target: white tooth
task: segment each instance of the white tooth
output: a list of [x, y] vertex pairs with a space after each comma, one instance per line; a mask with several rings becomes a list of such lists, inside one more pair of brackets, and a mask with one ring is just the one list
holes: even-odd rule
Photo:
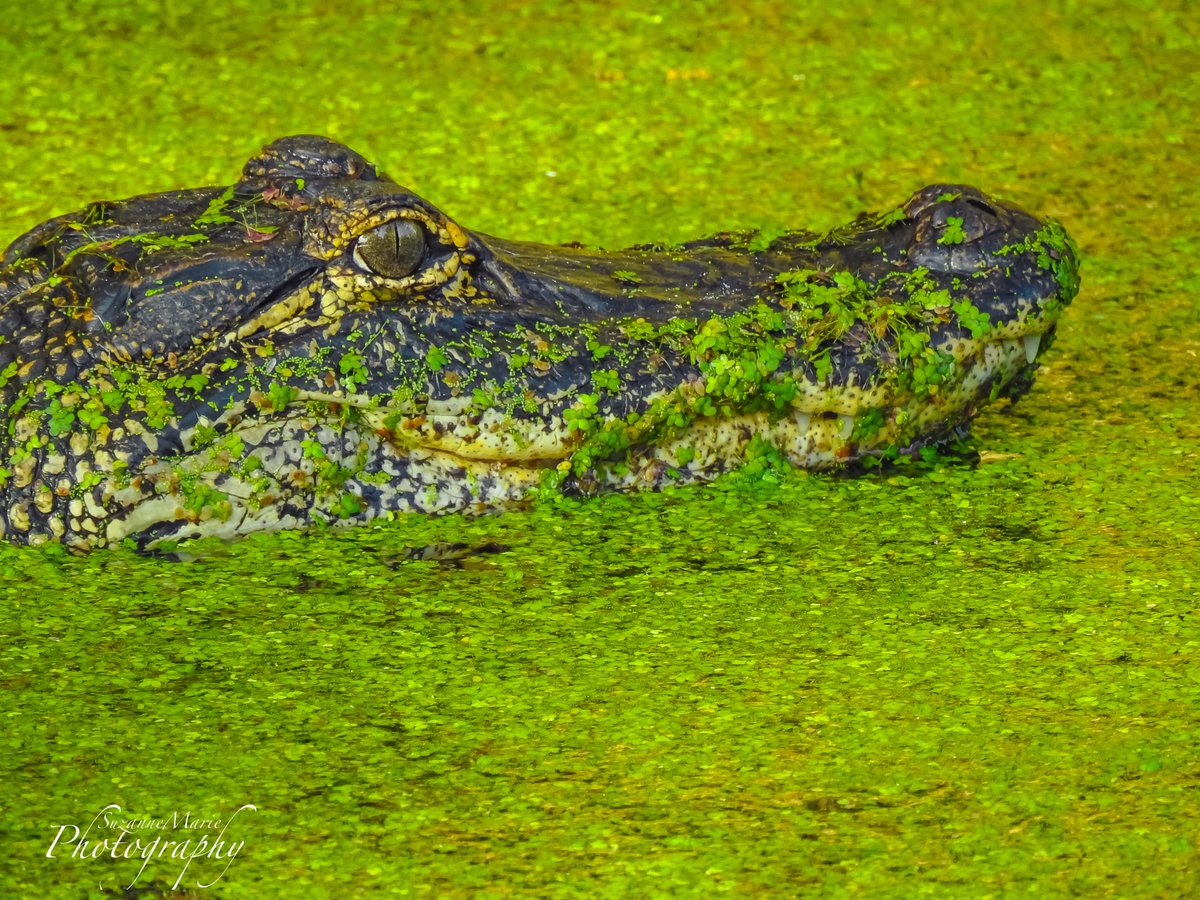
[[1032, 364], [1034, 361], [1039, 348], [1042, 335], [1038, 334], [1036, 335], [1026, 335], [1023, 339], [1025, 354], [1028, 363]]
[[855, 421], [853, 417], [845, 415], [838, 415], [840, 429], [839, 434], [843, 439], [849, 439], [854, 430]]
[[794, 412], [794, 418], [799, 432], [803, 433], [809, 430], [811, 415], [804, 412]]

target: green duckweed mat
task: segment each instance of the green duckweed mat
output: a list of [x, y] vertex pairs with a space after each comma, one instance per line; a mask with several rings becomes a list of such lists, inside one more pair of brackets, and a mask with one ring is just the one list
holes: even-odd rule
[[[978, 420], [971, 453], [854, 478], [819, 474], [594, 500], [481, 519], [407, 519], [346, 533], [260, 536], [185, 561], [1, 547], [0, 896], [62, 898], [162, 895], [214, 898], [691, 896], [1182, 897], [1200, 892], [1200, 304], [1198, 204], [1200, 20], [1188, 2], [779, 3], [211, 2], [6, 4], [0, 42], [0, 242], [89, 200], [230, 181], [258, 146], [285, 133], [320, 132], [348, 143], [469, 227], [508, 237], [612, 247], [756, 226], [829, 227], [937, 181], [964, 181], [1063, 221], [1084, 249], [1083, 286], [1031, 395]], [[409, 559], [405, 549], [443, 542], [506, 547], [453, 566]]]

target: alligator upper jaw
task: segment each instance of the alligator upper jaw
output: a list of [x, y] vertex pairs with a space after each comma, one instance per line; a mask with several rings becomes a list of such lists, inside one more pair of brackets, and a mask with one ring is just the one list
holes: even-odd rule
[[532, 314], [566, 315], [583, 322], [609, 322], [624, 316], [648, 315], [653, 318], [669, 316], [696, 305], [730, 309], [751, 301], [767, 287], [772, 277], [756, 264], [750, 254], [722, 247], [711, 247], [702, 252], [637, 249], [599, 253], [571, 245], [554, 247], [475, 234], [481, 260], [479, 284], [487, 295]]
[[[533, 315], [570, 316], [579, 321], [609, 321], [629, 315], [661, 320], [674, 315], [726, 315], [776, 290], [775, 277], [786, 271], [849, 272], [871, 283], [928, 271], [942, 288], [952, 281], [990, 294], [985, 304], [993, 319], [1008, 325], [1035, 305], [1056, 297], [1065, 306], [1074, 291], [1030, 267], [1029, 253], [1020, 262], [1015, 258], [1051, 226], [1063, 239], [1051, 253], [1064, 273], [1077, 271], [1072, 247], [1057, 225], [1040, 220], [1014, 205], [992, 200], [977, 190], [963, 185], [933, 185], [917, 192], [898, 210], [904, 218], [880, 225], [881, 217], [862, 216], [852, 224], [822, 237], [806, 232], [786, 233], [752, 250], [748, 235], [724, 235], [675, 247], [637, 247], [615, 252], [596, 252], [572, 244], [555, 247], [476, 234], [470, 236], [479, 260], [479, 285], [495, 302]], [[992, 282], [973, 280], [990, 272], [1006, 273]], [[1030, 331], [1045, 330], [1030, 322]]]

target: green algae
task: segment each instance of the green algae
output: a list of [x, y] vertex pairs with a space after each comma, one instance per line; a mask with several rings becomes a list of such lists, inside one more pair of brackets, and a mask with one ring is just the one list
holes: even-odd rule
[[[85, 558], [0, 547], [6, 724], [0, 893], [13, 896], [86, 896], [131, 875], [126, 863], [44, 858], [57, 824], [82, 823], [113, 801], [131, 815], [222, 814], [255, 802], [243, 853], [208, 896], [692, 895], [763, 892], [833, 896], [1182, 896], [1194, 887], [1197, 760], [1200, 376], [1195, 273], [1198, 27], [1188, 4], [986, 3], [938, 9], [785, 4], [519, 5], [339, 9], [232, 2], [224, 9], [104, 4], [14, 18], [0, 40], [0, 204], [5, 239], [88, 198], [219, 182], [260, 143], [287, 132], [324, 131], [361, 150], [469, 226], [508, 236], [616, 246], [728, 229], [827, 226], [934, 181], [969, 181], [1065, 221], [1087, 252], [1085, 283], [1030, 396], [980, 418], [967, 456], [900, 465], [860, 478], [777, 475], [766, 460], [755, 477], [707, 488], [564, 502], [491, 519], [406, 519], [353, 532], [254, 538], [185, 563], [115, 551]], [[510, 548], [448, 565], [411, 559], [406, 549], [445, 542]], [[162, 864], [149, 873], [169, 885], [177, 870]]]

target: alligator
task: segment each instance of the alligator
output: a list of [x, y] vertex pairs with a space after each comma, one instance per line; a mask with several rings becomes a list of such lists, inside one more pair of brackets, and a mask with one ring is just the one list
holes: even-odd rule
[[1079, 289], [1075, 246], [1062, 228], [963, 185], [929, 185], [899, 206], [826, 232], [733, 231], [673, 246], [642, 245], [615, 252], [505, 240], [467, 230], [350, 149], [327, 138], [303, 134], [274, 141], [247, 162], [237, 184], [107, 201], [46, 221], [12, 243], [0, 263], [0, 533], [17, 543], [61, 542], [79, 551], [130, 541], [140, 548], [195, 537], [366, 521], [400, 512], [446, 513], [506, 508], [535, 498], [703, 482], [735, 468], [774, 463], [817, 469], [898, 457], [955, 438], [988, 401], [1024, 394], [1060, 315]]

